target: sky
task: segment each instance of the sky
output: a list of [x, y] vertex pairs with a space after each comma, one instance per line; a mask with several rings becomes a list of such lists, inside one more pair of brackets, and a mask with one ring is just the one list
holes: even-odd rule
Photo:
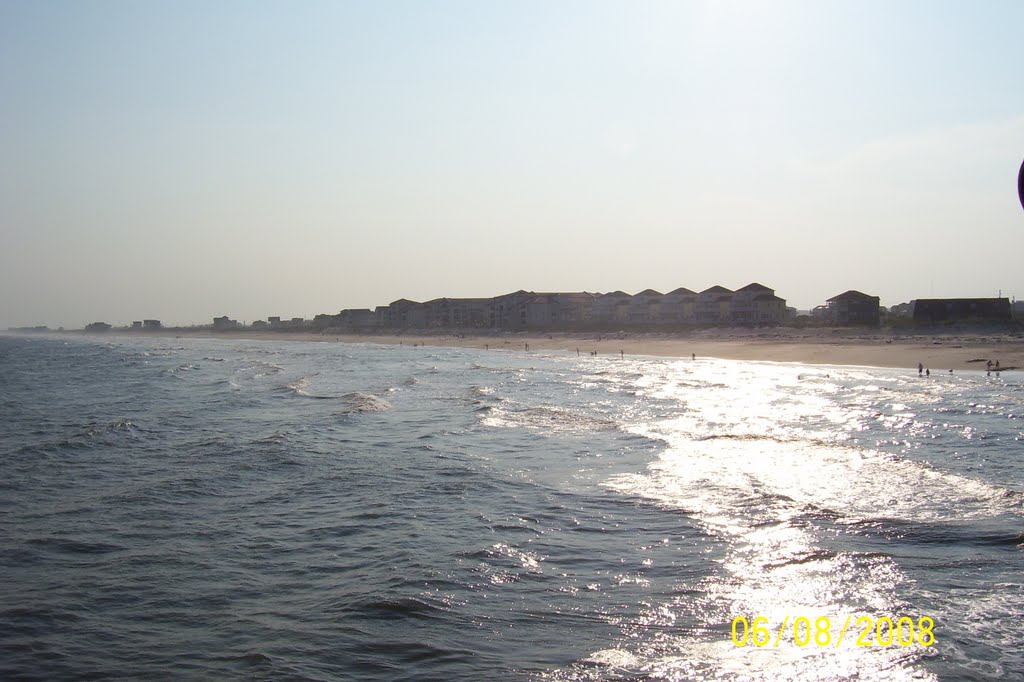
[[386, 304], [398, 298], [489, 297], [516, 290], [609, 292], [765, 284], [794, 307], [808, 309], [850, 288], [881, 297], [882, 306], [928, 297], [1024, 297], [1024, 215], [1015, 187], [1024, 152], [1023, 3], [1018, 0], [690, 1], [510, 0], [345, 2], [0, 0], [0, 327], [31, 325], [76, 328], [100, 319], [116, 325], [151, 317], [169, 324], [207, 323], [220, 314], [247, 322], [273, 315], [297, 317]]

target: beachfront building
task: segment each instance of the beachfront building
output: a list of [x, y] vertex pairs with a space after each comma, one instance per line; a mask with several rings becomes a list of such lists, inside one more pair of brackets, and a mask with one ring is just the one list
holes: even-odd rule
[[557, 304], [552, 295], [544, 294], [540, 294], [528, 300], [525, 304], [525, 325], [529, 328], [548, 328], [556, 325], [557, 317]]
[[94, 322], [85, 326], [85, 332], [105, 332], [109, 331], [113, 327], [109, 324], [104, 322]]
[[756, 282], [734, 292], [718, 285], [698, 293], [681, 286], [666, 295], [650, 288], [632, 296], [620, 290], [603, 294], [586, 292], [536, 292], [520, 290], [492, 298], [439, 298], [423, 303], [402, 299], [374, 310], [344, 311], [360, 316], [346, 322], [345, 326], [388, 329], [433, 329], [486, 328], [510, 331], [530, 329], [579, 329], [645, 327], [659, 325], [716, 324], [779, 324], [786, 318], [785, 300], [774, 295], [775, 291]]
[[406, 299], [399, 299], [386, 306], [376, 308], [377, 326], [384, 328], [424, 328], [426, 324], [426, 310], [424, 304]]
[[953, 322], [997, 322], [1010, 321], [1012, 317], [1009, 298], [961, 298], [959, 299], [917, 299], [914, 303], [913, 318], [915, 322], [931, 324]]
[[364, 309], [346, 309], [339, 311], [338, 318], [341, 327], [355, 329], [366, 329], [376, 327], [376, 317], [373, 310], [366, 308]]
[[894, 305], [889, 307], [888, 312], [889, 317], [898, 318], [913, 318], [914, 301], [910, 301]]
[[764, 296], [773, 296], [775, 291], [758, 283], [751, 283], [735, 291], [730, 302], [730, 321], [740, 324], [757, 324], [761, 322], [762, 310], [760, 304], [764, 299], [758, 300]]
[[143, 321], [142, 329], [149, 331], [156, 331], [162, 329], [162, 324], [160, 320], [152, 319], [147, 319]]
[[527, 303], [537, 297], [537, 293], [522, 290], [517, 291], [493, 298], [493, 319], [492, 326], [501, 329], [524, 329], [527, 324]]
[[715, 324], [730, 321], [730, 305], [733, 295], [732, 291], [716, 284], [701, 292], [697, 296], [695, 310], [696, 322], [700, 324]]
[[734, 324], [752, 325], [779, 324], [785, 320], [787, 314], [785, 300], [775, 295], [774, 290], [758, 283], [751, 283], [733, 292], [730, 302], [728, 320]]
[[241, 325], [235, 320], [231, 319], [227, 316], [223, 316], [219, 317], [213, 318], [213, 329], [216, 331], [225, 331], [239, 328]]
[[525, 314], [526, 326], [533, 329], [548, 328], [561, 328], [570, 329], [590, 326], [592, 320], [594, 301], [597, 295], [586, 292], [568, 292], [564, 293], [539, 293], [525, 302]]
[[662, 296], [659, 312], [660, 322], [671, 325], [690, 324], [696, 322], [696, 305], [697, 293], [682, 286]]
[[661, 310], [664, 294], [652, 289], [647, 289], [632, 296], [629, 302], [629, 321], [635, 325], [649, 325], [658, 324], [662, 321]]
[[585, 327], [593, 321], [593, 307], [598, 294], [586, 292], [571, 292], [569, 293], [556, 293], [550, 295], [556, 308], [555, 319], [557, 324], [567, 327], [581, 326]]
[[429, 301], [423, 304], [426, 323], [427, 328], [480, 328], [489, 327], [493, 318], [493, 299], [485, 298], [450, 298], [445, 297]]
[[377, 327], [377, 318], [373, 310], [367, 309], [345, 309], [334, 315], [320, 314], [315, 316], [312, 325], [315, 329], [325, 330], [329, 329], [348, 330], [358, 330], [371, 329]]
[[828, 320], [833, 324], [842, 326], [849, 325], [863, 325], [878, 326], [880, 322], [880, 299], [876, 296], [871, 296], [855, 290], [849, 290], [827, 300]]
[[614, 291], [599, 296], [594, 300], [593, 309], [593, 321], [602, 324], [617, 324], [621, 325], [630, 323], [630, 303], [632, 296], [622, 291]]

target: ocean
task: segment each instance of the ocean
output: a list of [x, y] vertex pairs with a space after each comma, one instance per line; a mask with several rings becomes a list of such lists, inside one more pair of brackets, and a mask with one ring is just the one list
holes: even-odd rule
[[919, 377], [915, 370], [524, 352], [496, 341], [491, 350], [278, 341], [75, 336], [0, 338], [0, 678], [7, 680], [154, 679], [339, 680], [1024, 680], [1024, 383], [1016, 373], [962, 372]]

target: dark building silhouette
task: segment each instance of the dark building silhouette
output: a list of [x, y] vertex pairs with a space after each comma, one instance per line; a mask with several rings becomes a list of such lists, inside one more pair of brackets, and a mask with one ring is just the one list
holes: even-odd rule
[[867, 325], [878, 326], [880, 321], [880, 314], [879, 297], [871, 296], [855, 290], [849, 290], [827, 300], [829, 317], [834, 325]]
[[914, 306], [913, 318], [916, 322], [933, 323], [970, 321], [984, 322], [999, 321], [1010, 321], [1012, 318], [1009, 298], [963, 298], [961, 299], [916, 299]]
[[240, 324], [235, 320], [231, 319], [227, 316], [223, 316], [221, 317], [213, 318], [213, 329], [216, 331], [225, 331], [239, 328]]

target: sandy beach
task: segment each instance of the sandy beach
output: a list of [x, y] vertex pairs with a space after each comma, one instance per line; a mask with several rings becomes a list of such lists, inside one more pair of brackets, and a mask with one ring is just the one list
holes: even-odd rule
[[204, 330], [166, 330], [163, 336], [246, 339], [272, 341], [305, 341], [465, 347], [507, 352], [568, 352], [587, 357], [595, 353], [600, 357], [645, 356], [728, 359], [917, 369], [918, 363], [933, 372], [964, 371], [986, 371], [988, 360], [1008, 372], [1024, 368], [1024, 335], [1004, 332], [890, 335], [878, 330], [773, 328], [769, 329], [716, 329], [677, 333], [488, 333], [437, 334], [425, 332], [407, 332], [399, 334], [365, 334], [261, 332], [244, 331], [220, 333]]

